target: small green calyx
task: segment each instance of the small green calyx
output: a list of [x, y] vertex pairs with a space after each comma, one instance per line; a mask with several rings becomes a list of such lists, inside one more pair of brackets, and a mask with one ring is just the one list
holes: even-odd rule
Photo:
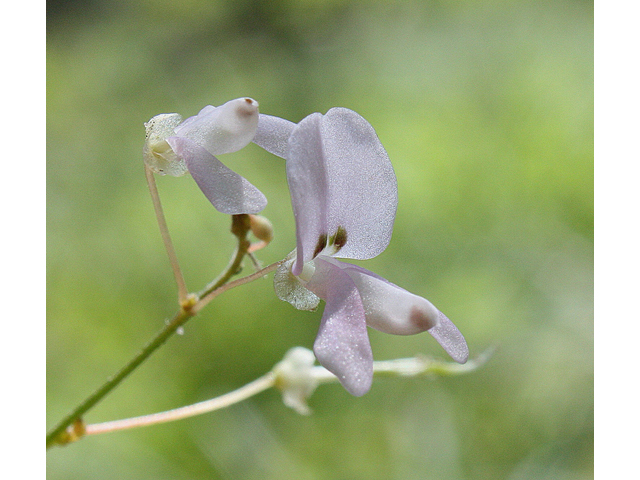
[[187, 173], [187, 169], [186, 164], [182, 158], [178, 157], [166, 140], [168, 138], [176, 134], [174, 130], [182, 121], [182, 117], [178, 113], [157, 115], [145, 123], [146, 134], [146, 138], [143, 150], [143, 156], [146, 166], [156, 173], [162, 175], [181, 176]]

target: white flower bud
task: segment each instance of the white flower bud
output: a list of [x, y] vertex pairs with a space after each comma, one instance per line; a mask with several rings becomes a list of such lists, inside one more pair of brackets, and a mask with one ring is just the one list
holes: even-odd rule
[[318, 380], [312, 375], [312, 371], [315, 361], [315, 357], [312, 351], [302, 347], [294, 347], [287, 352], [283, 360], [276, 365], [272, 371], [276, 377], [275, 386], [281, 390], [284, 404], [289, 407], [304, 415], [312, 413], [306, 402], [315, 390], [318, 385]]

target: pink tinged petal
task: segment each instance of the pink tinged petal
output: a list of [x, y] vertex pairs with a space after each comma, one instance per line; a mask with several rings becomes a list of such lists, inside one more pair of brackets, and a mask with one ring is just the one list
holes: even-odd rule
[[469, 352], [468, 347], [464, 338], [460, 331], [456, 327], [442, 312], [439, 312], [439, 324], [428, 331], [451, 357], [458, 363], [464, 363], [468, 360]]
[[282, 158], [286, 158], [288, 146], [288, 140], [296, 124], [282, 118], [268, 115], [260, 114], [256, 133], [252, 141], [256, 144], [269, 152]]
[[[366, 259], [374, 257], [383, 251], [390, 241], [397, 205], [397, 187], [395, 175], [387, 154], [370, 124], [355, 112], [342, 108], [333, 108], [325, 116], [315, 113], [305, 118], [294, 129], [289, 140], [289, 152], [287, 156], [287, 171], [297, 229], [298, 240], [297, 244], [298, 256], [292, 272], [296, 275], [301, 271], [301, 264], [310, 260], [322, 251], [325, 246], [329, 247], [326, 253], [344, 258]], [[337, 237], [341, 241], [332, 243]]]
[[427, 300], [411, 293], [375, 274], [361, 267], [323, 256], [322, 258], [341, 269], [348, 274], [358, 289], [364, 305], [367, 325], [381, 332], [398, 335], [413, 335], [431, 329], [439, 323], [439, 310]]
[[364, 307], [356, 286], [347, 274], [332, 264], [320, 258], [315, 260], [316, 271], [306, 286], [317, 295], [325, 300], [326, 304], [318, 334], [314, 344], [314, 352], [319, 362], [337, 377], [347, 391], [356, 396], [364, 395], [371, 387], [373, 375], [373, 357], [366, 327]]
[[257, 213], [264, 209], [267, 203], [265, 196], [254, 186], [245, 179], [225, 166], [205, 149], [193, 141], [183, 137], [172, 137], [166, 140], [176, 153], [184, 159], [190, 173], [202, 191], [216, 209], [223, 213], [232, 215], [246, 213]]
[[208, 117], [208, 116], [217, 108], [211, 105], [207, 105], [201, 109], [197, 115], [189, 117], [179, 124], [180, 129], [185, 132], [188, 132], [191, 128], [196, 129], [198, 128], [198, 123], [204, 123], [204, 119]]
[[208, 106], [202, 109], [197, 115], [186, 120], [175, 129], [176, 135], [188, 138], [203, 147], [213, 155], [235, 152], [250, 143], [256, 132], [259, 117], [258, 102], [249, 98], [239, 98], [228, 102], [218, 107]]
[[428, 300], [413, 294], [377, 275], [361, 267], [322, 256], [323, 260], [339, 268], [348, 274], [358, 288], [365, 310], [367, 325], [383, 332], [398, 335], [405, 335], [416, 334], [427, 330], [443, 348], [456, 362], [463, 363], [467, 361], [469, 353], [467, 344], [463, 336], [454, 324]]
[[378, 138], [373, 128], [363, 117], [352, 111], [345, 108], [332, 108], [322, 119], [322, 134], [328, 191], [327, 202], [327, 225], [329, 236], [334, 235], [341, 226], [346, 232], [346, 242], [335, 255], [340, 258], [367, 259], [377, 256], [388, 246], [391, 237], [397, 206], [397, 180], [387, 153]]
[[317, 246], [321, 244], [320, 250], [325, 247], [327, 235], [327, 222], [326, 218], [327, 202], [327, 191], [325, 162], [320, 127], [322, 115], [318, 113], [313, 113], [301, 121], [295, 128], [289, 140], [289, 150], [286, 168], [296, 225], [297, 239], [297, 256], [292, 269], [293, 275], [299, 275], [305, 262], [309, 261], [317, 255]]

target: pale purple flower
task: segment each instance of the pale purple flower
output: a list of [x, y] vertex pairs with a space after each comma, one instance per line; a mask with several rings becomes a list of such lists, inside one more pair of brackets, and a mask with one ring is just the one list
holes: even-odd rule
[[217, 210], [226, 214], [256, 213], [264, 209], [267, 203], [265, 196], [254, 186], [245, 179], [222, 164], [214, 155], [236, 152], [251, 142], [256, 132], [259, 117], [257, 101], [249, 98], [239, 98], [228, 102], [218, 107], [206, 106], [198, 114], [183, 121], [179, 114], [165, 114], [156, 116], [146, 123], [147, 135], [144, 150], [145, 163], [156, 173], [179, 176], [189, 172], [205, 195]]
[[397, 205], [397, 189], [396, 178], [387, 154], [371, 125], [355, 112], [344, 108], [332, 108], [325, 116], [315, 112], [296, 125], [280, 118], [262, 115], [253, 141], [267, 150], [286, 159], [286, 167], [296, 225], [297, 249], [276, 273], [274, 280], [278, 296], [300, 309], [314, 310], [322, 298], [326, 304], [318, 334], [314, 344], [314, 352], [319, 362], [336, 376], [350, 393], [359, 396], [370, 390], [373, 372], [373, 358], [366, 326], [391, 334], [409, 335], [427, 330], [456, 361], [463, 363], [468, 359], [468, 349], [464, 338], [452, 322], [426, 299], [416, 296], [361, 267], [340, 261], [335, 258], [367, 259], [375, 257], [385, 249], [390, 241]]

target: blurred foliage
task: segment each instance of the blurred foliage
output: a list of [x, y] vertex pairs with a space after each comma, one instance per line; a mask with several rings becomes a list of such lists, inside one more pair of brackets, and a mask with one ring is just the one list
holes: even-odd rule
[[[304, 418], [283, 406], [277, 392], [268, 392], [227, 410], [171, 424], [89, 438], [47, 453], [48, 477], [52, 479], [488, 479], [584, 479], [593, 477], [593, 4], [583, 1], [460, 1], [350, 2], [342, 0], [183, 0], [101, 0], [66, 2], [48, 2], [47, 48], [48, 240], [47, 427], [52, 426], [135, 353], [176, 310], [175, 290], [144, 179], [141, 156], [145, 121], [159, 113], [195, 114], [203, 106], [247, 95], [259, 100], [261, 111], [296, 121], [311, 113], [342, 105], [369, 119], [389, 153], [398, 177], [400, 201], [393, 240], [383, 255], [361, 264], [405, 288], [430, 299], [459, 326], [475, 355], [496, 342], [499, 350], [482, 370], [467, 376], [445, 379], [379, 380], [365, 397], [353, 398], [337, 385], [321, 387], [309, 401], [315, 414]], [[229, 292], [216, 301], [84, 418], [90, 423], [155, 412], [202, 400], [240, 386], [268, 371], [292, 345], [312, 346], [321, 313], [299, 312], [274, 297], [270, 278]], [[191, 290], [198, 290], [222, 269], [233, 249], [228, 218], [214, 211], [189, 177], [157, 179], [171, 230]], [[252, 146], [221, 159], [260, 188], [271, 202], [263, 212], [276, 226], [276, 241], [258, 257], [266, 264], [280, 259], [294, 247], [294, 228], [282, 160]], [[371, 342], [377, 360], [423, 353], [446, 357], [430, 336], [396, 337], [371, 331]]]

